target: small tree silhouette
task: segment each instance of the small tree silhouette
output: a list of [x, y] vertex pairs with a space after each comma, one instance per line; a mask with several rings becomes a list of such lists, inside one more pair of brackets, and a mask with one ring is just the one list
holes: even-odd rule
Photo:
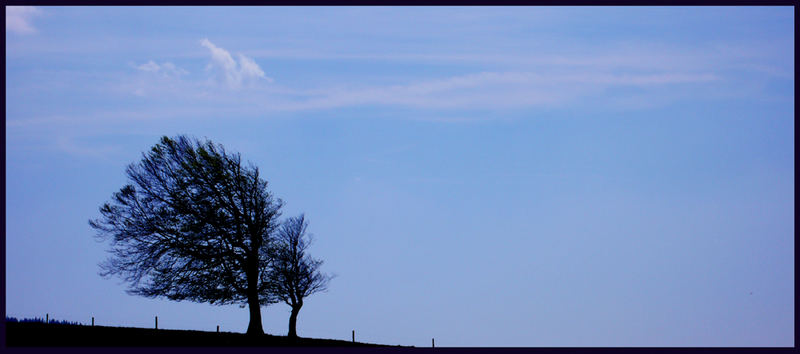
[[281, 226], [276, 236], [275, 241], [273, 264], [270, 277], [274, 284], [274, 294], [291, 307], [288, 337], [297, 339], [296, 325], [298, 313], [303, 305], [303, 299], [314, 293], [325, 291], [332, 276], [321, 273], [319, 269], [323, 261], [312, 258], [305, 251], [310, 245], [312, 240], [311, 235], [306, 235], [308, 223], [302, 214], [297, 217], [288, 218]]

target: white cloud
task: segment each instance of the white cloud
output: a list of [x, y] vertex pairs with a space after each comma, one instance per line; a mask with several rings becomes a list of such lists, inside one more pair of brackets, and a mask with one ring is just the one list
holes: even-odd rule
[[231, 88], [240, 88], [243, 84], [255, 82], [258, 80], [266, 80], [268, 83], [274, 81], [265, 75], [264, 71], [256, 64], [254, 60], [240, 53], [237, 55], [239, 60], [237, 63], [228, 51], [215, 45], [207, 39], [202, 39], [200, 44], [208, 49], [211, 53], [211, 57], [212, 61], [208, 68], [209, 69], [215, 68], [219, 70], [227, 85]]
[[131, 87], [126, 87], [125, 91], [131, 92], [137, 96], [144, 97], [153, 94], [186, 89], [187, 83], [181, 77], [189, 73], [186, 69], [181, 68], [170, 62], [157, 63], [150, 59], [149, 61], [138, 65], [130, 62], [130, 66], [145, 74], [133, 78], [130, 82]]
[[35, 33], [36, 29], [32, 25], [30, 21], [32, 17], [41, 14], [41, 10], [32, 6], [6, 6], [6, 30], [22, 34], [28, 34]]
[[155, 62], [151, 60], [146, 63], [134, 67], [141, 71], [148, 72], [157, 73], [167, 77], [175, 77], [187, 74], [189, 73], [186, 70], [177, 66], [170, 62], [164, 62], [160, 65]]
[[165, 62], [161, 64], [162, 71], [166, 72], [180, 74], [180, 75], [189, 73], [185, 70], [174, 65], [173, 63], [169, 62]]
[[261, 69], [255, 62], [255, 61], [239, 53], [239, 60], [240, 70], [243, 77], [266, 78], [265, 74]]
[[142, 71], [151, 72], [157, 72], [160, 68], [160, 66], [151, 60], [147, 63], [137, 66], [138, 69]]

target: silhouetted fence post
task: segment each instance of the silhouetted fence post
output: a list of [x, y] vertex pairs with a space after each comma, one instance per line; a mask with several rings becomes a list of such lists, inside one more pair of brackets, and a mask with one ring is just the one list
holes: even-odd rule
[[352, 334], [352, 341], [354, 344], [355, 340], [355, 332], [353, 329]]
[[49, 325], [49, 313], [46, 313], [46, 319], [45, 323], [48, 323]]
[[217, 333], [219, 333], [219, 329], [220, 327], [218, 324], [216, 328], [217, 330], [216, 329]]
[[158, 329], [158, 318], [159, 317], [155, 316], [155, 329]]
[[94, 317], [92, 317], [91, 320], [91, 325], [94, 326]]
[[433, 337], [432, 340], [432, 348], [435, 348], [435, 341]]

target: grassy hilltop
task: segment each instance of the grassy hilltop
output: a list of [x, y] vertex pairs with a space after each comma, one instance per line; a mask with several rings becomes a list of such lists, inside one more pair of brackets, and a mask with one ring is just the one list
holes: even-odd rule
[[69, 346], [88, 347], [111, 346], [134, 347], [162, 347], [166, 346], [185, 347], [224, 346], [253, 347], [269, 346], [276, 347], [389, 347], [384, 345], [327, 339], [301, 338], [293, 340], [285, 336], [277, 336], [265, 334], [260, 336], [249, 336], [241, 333], [196, 331], [192, 330], [176, 330], [121, 327], [93, 326], [74, 324], [31, 322], [14, 322], [6, 321], [6, 347], [65, 347]]

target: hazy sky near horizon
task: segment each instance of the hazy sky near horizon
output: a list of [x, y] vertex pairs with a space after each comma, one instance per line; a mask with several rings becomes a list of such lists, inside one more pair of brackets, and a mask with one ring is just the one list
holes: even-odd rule
[[[305, 212], [315, 239], [310, 253], [324, 260], [323, 270], [337, 275], [327, 292], [310, 296], [298, 318], [298, 334], [306, 337], [348, 339], [385, 344], [455, 346], [794, 346], [794, 17], [792, 7], [401, 7], [6, 7], [6, 312], [8, 316], [52, 318], [117, 326], [151, 327], [157, 314], [160, 328], [246, 331], [247, 309], [129, 296], [119, 279], [104, 279], [97, 275], [108, 245], [96, 242], [87, 221], [99, 216], [98, 207], [127, 182], [123, 170], [165, 135], [186, 134], [219, 142], [258, 166], [274, 194], [286, 201], [284, 217]], [[261, 309], [266, 333], [286, 335], [290, 307], [277, 304]]]

